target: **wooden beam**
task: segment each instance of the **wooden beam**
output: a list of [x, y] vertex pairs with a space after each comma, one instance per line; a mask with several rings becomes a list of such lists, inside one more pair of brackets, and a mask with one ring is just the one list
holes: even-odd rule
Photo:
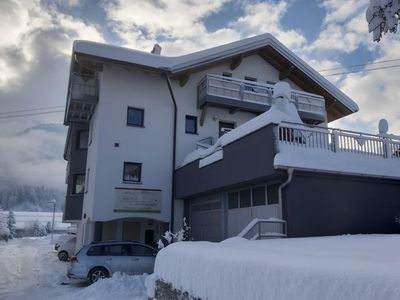
[[283, 80], [287, 78], [292, 74], [295, 69], [296, 68], [292, 65], [291, 65], [279, 73], [279, 80]]
[[179, 84], [181, 87], [185, 86], [189, 79], [189, 75], [190, 74], [186, 73], [184, 74], [181, 76], [180, 76], [178, 80], [179, 80]]
[[203, 126], [204, 125], [204, 121], [206, 116], [208, 105], [209, 104], [205, 104], [202, 109], [202, 111], [200, 119], [200, 126]]
[[241, 63], [243, 59], [243, 54], [242, 54], [238, 56], [234, 57], [230, 65], [230, 69], [233, 70], [237, 68]]

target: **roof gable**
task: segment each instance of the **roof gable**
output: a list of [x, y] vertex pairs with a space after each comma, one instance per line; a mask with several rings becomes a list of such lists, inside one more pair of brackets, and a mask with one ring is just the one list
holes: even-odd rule
[[265, 34], [185, 55], [173, 57], [164, 56], [115, 46], [86, 41], [74, 41], [73, 53], [85, 57], [102, 62], [109, 62], [121, 64], [127, 64], [143, 68], [157, 70], [163, 72], [167, 72], [172, 78], [178, 78], [197, 71], [219, 63], [236, 60], [243, 56], [256, 53], [280, 71], [282, 78], [287, 78], [291, 80], [306, 91], [322, 95], [326, 100], [326, 105], [331, 121], [352, 113], [358, 111], [358, 107], [356, 103], [286, 47], [270, 34]]

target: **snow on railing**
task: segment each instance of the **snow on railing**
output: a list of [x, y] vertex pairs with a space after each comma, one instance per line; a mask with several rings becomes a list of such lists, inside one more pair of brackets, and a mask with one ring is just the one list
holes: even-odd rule
[[[257, 232], [249, 238], [253, 240], [255, 239], [274, 238], [282, 238], [286, 237], [286, 221], [276, 218], [270, 217], [272, 218], [265, 219], [255, 218], [236, 236], [240, 237], [245, 238], [257, 228]], [[274, 227], [274, 230], [279, 230], [282, 232], [272, 231], [268, 231], [262, 230], [262, 224], [269, 224], [278, 225], [279, 228]]]
[[395, 158], [400, 159], [400, 139], [393, 138], [384, 136], [331, 128], [283, 122], [278, 128], [278, 138], [279, 143], [298, 147], [307, 148], [321, 149], [334, 152], [346, 152], [364, 155], [372, 155], [387, 158]]
[[[237, 79], [238, 78], [229, 77], [207, 74], [200, 82], [198, 86], [198, 96], [200, 100], [207, 95], [217, 96], [236, 100], [262, 103], [270, 106], [272, 105], [273, 85], [261, 83], [253, 81]], [[325, 102], [323, 97], [318, 95], [313, 94], [297, 90], [292, 90], [291, 96], [291, 100], [299, 111], [317, 113], [325, 116]]]

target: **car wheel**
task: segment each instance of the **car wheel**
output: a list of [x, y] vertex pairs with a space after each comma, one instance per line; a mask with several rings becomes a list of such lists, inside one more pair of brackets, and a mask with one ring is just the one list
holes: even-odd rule
[[65, 251], [61, 251], [58, 253], [58, 257], [60, 261], [67, 261], [69, 256], [68, 257], [68, 253]]
[[107, 278], [109, 277], [109, 273], [108, 272], [105, 268], [99, 267], [98, 267], [91, 270], [88, 276], [88, 278], [91, 284], [98, 281], [100, 279]]

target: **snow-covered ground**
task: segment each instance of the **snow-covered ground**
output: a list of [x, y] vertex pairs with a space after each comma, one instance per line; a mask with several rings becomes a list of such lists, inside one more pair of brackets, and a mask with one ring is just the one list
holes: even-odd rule
[[[132, 300], [147, 299], [144, 284], [146, 275], [138, 276], [130, 276], [116, 273], [113, 278], [102, 280], [90, 286], [83, 282], [72, 282], [65, 277], [66, 271], [67, 263], [60, 262], [54, 250], [54, 245], [50, 243], [50, 237], [44, 237], [42, 238], [25, 238], [10, 240], [9, 243], [0, 242], [0, 299], [15, 300], [24, 300], [28, 299], [33, 300], [51, 299], [66, 300], [74, 299], [97, 300], [105, 299]], [[70, 283], [65, 285], [61, 283]]]
[[172, 244], [159, 252], [156, 261], [154, 277], [173, 284], [175, 288], [189, 292], [192, 296], [212, 300], [259, 299], [334, 300], [350, 300], [354, 299], [373, 300], [379, 299], [392, 300], [400, 300], [400, 235], [347, 235], [334, 237], [300, 238], [250, 241], [240, 238], [231, 238], [220, 243], [200, 242], [184, 242]]

